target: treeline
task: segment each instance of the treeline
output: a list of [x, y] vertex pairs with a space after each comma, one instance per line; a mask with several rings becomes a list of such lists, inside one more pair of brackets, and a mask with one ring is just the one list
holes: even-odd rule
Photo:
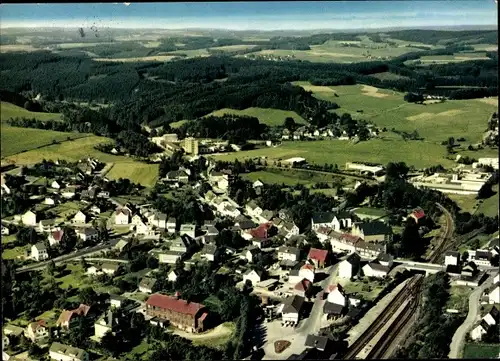
[[440, 43], [443, 45], [450, 45], [462, 43], [474, 44], [485, 43], [496, 44], [498, 40], [498, 31], [494, 30], [467, 30], [457, 31], [435, 30], [408, 30], [392, 31], [387, 34], [392, 38], [403, 40], [410, 42], [418, 42], [428, 44], [436, 45]]

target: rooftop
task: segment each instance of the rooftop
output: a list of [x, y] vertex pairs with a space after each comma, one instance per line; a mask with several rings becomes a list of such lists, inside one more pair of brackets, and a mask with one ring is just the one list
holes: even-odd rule
[[197, 303], [191, 303], [187, 301], [173, 297], [168, 296], [159, 294], [152, 294], [146, 302], [147, 305], [164, 309], [168, 309], [173, 311], [179, 313], [195, 316], [197, 312], [204, 308], [205, 306], [201, 304]]

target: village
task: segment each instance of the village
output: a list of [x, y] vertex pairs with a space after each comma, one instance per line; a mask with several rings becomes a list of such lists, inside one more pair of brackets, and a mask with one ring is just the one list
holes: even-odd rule
[[[147, 249], [148, 258], [147, 272], [133, 272], [141, 275], [127, 292], [104, 294], [108, 307], [97, 315], [90, 305], [82, 303], [74, 309], [64, 309], [51, 320], [42, 318], [28, 320], [27, 326], [9, 322], [3, 328], [3, 359], [18, 360], [17, 354], [9, 354], [8, 346], [15, 338], [24, 337], [42, 347], [48, 347], [50, 357], [55, 360], [89, 360], [89, 351], [57, 341], [60, 335], [69, 330], [83, 318], [92, 320], [94, 331], [91, 339], [98, 343], [109, 333], [114, 333], [117, 323], [115, 310], [123, 306], [128, 313], [141, 313], [148, 324], [190, 339], [194, 333], [209, 340], [223, 327], [211, 306], [185, 300], [175, 285], [184, 270], [194, 270], [207, 263], [218, 274], [224, 274], [234, 280], [236, 289], [259, 297], [263, 323], [267, 336], [262, 348], [267, 359], [292, 358], [311, 351], [332, 353], [339, 346], [321, 331], [335, 326], [361, 333], [368, 325], [365, 315], [374, 306], [381, 303], [411, 271], [430, 275], [444, 270], [451, 278], [453, 284], [478, 289], [481, 304], [499, 305], [500, 286], [497, 269], [499, 252], [498, 237], [483, 247], [462, 252], [449, 250], [441, 263], [419, 263], [391, 255], [387, 251], [395, 232], [386, 217], [372, 214], [358, 207], [352, 208], [339, 207], [312, 215], [306, 234], [295, 224], [288, 209], [263, 209], [254, 201], [239, 205], [228, 193], [234, 174], [230, 169], [215, 170], [215, 162], [207, 160], [207, 169], [197, 174], [187, 167], [168, 172], [163, 182], [163, 188], [179, 190], [186, 188], [193, 192], [197, 204], [191, 203], [185, 207], [208, 207], [212, 214], [192, 222], [180, 222], [181, 214], [164, 214], [145, 200], [135, 201], [120, 196], [121, 188], [128, 188], [128, 194], [137, 193], [136, 185], [121, 186], [102, 175], [106, 165], [95, 159], [82, 159], [76, 166], [57, 161], [26, 168], [14, 168], [2, 173], [2, 195], [6, 197], [17, 191], [29, 192], [32, 205], [26, 212], [2, 219], [1, 236], [15, 239], [23, 228], [36, 232], [28, 238], [38, 240], [13, 259], [19, 265], [15, 272], [35, 272], [75, 263], [85, 265], [83, 282], [90, 284], [96, 279], [112, 280], [123, 275], [134, 260], [124, 257], [136, 248]], [[415, 180], [415, 186], [435, 188], [445, 192], [477, 192], [490, 176], [470, 171], [464, 175], [455, 175], [449, 180]], [[385, 166], [352, 162], [346, 165], [346, 172], [368, 175], [379, 182], [384, 179]], [[478, 340], [498, 323], [498, 310], [494, 306], [470, 333], [472, 340]], [[428, 217], [422, 207], [408, 210], [405, 218], [423, 225]], [[265, 184], [258, 179], [250, 186], [260, 195]], [[498, 160], [479, 160], [498, 170]], [[198, 144], [191, 140], [190, 153], [197, 155]], [[304, 159], [291, 159], [291, 167], [306, 163]], [[284, 351], [275, 347], [279, 340], [283, 346]], [[163, 287], [166, 281], [175, 286]]]

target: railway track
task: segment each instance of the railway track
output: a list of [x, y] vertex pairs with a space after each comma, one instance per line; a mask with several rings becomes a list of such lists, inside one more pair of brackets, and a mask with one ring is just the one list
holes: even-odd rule
[[429, 263], [438, 263], [438, 262], [444, 253], [448, 248], [446, 247], [449, 239], [451, 239], [453, 232], [453, 219], [449, 211], [437, 202], [437, 206], [442, 210], [445, 215], [446, 219], [446, 223], [445, 230], [442, 236], [438, 245], [434, 250], [429, 258]]
[[424, 276], [419, 274], [414, 276], [413, 277], [396, 296], [383, 311], [379, 316], [357, 340], [348, 349], [343, 359], [355, 359], [356, 357], [379, 332], [399, 309], [402, 304], [407, 301], [409, 297], [415, 293], [415, 289], [418, 289], [423, 280]]
[[418, 290], [414, 296], [411, 299], [408, 306], [389, 328], [384, 335], [380, 340], [373, 348], [367, 356], [366, 359], [379, 359], [388, 358], [391, 356], [389, 352], [394, 344], [398, 336], [403, 330], [406, 325], [415, 314], [420, 302], [420, 298], [419, 295], [420, 291], [421, 283], [417, 285]]

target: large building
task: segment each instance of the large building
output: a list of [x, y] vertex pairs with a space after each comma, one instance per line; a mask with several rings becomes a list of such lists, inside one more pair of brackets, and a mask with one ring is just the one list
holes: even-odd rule
[[184, 139], [183, 149], [187, 154], [198, 155], [199, 153], [199, 143], [197, 139], [192, 137], [188, 137]]
[[427, 188], [439, 191], [443, 193], [462, 194], [477, 194], [480, 189], [488, 180], [491, 176], [491, 174], [479, 172], [463, 172], [456, 174], [435, 173], [430, 176], [425, 176], [415, 177], [409, 181], [417, 188]]
[[179, 298], [177, 295], [173, 297], [159, 294], [152, 294], [146, 302], [146, 313], [148, 316], [157, 317], [161, 319], [169, 321], [172, 325], [180, 329], [190, 332], [200, 332], [206, 330], [206, 319], [208, 315], [208, 311], [204, 305], [192, 302], [188, 302]]

